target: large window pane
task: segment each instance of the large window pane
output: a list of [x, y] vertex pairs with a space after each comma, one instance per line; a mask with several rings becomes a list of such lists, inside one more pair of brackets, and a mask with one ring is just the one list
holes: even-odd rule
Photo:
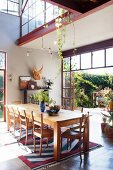
[[5, 53], [1, 52], [0, 53], [0, 69], [5, 69]]
[[42, 1], [37, 1], [35, 5], [36, 9], [36, 16], [40, 14], [40, 12], [41, 14], [43, 10], [44, 12], [44, 2]]
[[28, 23], [26, 23], [26, 24], [22, 26], [22, 36], [26, 35], [28, 32]]
[[4, 12], [7, 12], [7, 1], [5, 0], [0, 0], [0, 10]]
[[81, 57], [81, 69], [84, 69], [91, 68], [91, 53], [84, 53], [86, 54], [82, 54]]
[[9, 13], [15, 15], [19, 15], [19, 0], [0, 0], [0, 11], [7, 13]]
[[50, 6], [46, 11], [46, 23], [47, 23], [52, 20], [54, 19], [53, 16], [53, 6]]
[[63, 89], [63, 97], [70, 97], [70, 88], [66, 88], [68, 89]]
[[18, 3], [19, 3], [19, 0], [10, 0], [8, 1], [12, 1]]
[[110, 49], [106, 49], [106, 66], [112, 66], [113, 64], [113, 48], [108, 48]]
[[27, 10], [23, 13], [22, 18], [22, 25], [28, 22], [28, 10]]
[[16, 3], [15, 3], [8, 1], [8, 13], [16, 15], [18, 15], [19, 7], [20, 6]]
[[44, 13], [42, 13], [36, 17], [36, 28], [40, 27], [40, 26], [44, 25]]
[[64, 58], [63, 61], [63, 71], [70, 71], [70, 57], [68, 58]]
[[98, 67], [104, 67], [105, 65], [105, 55], [104, 50], [101, 50], [93, 52], [93, 61], [92, 59], [93, 63], [93, 68]]
[[29, 6], [29, 7], [34, 3], [35, 3], [36, 0], [28, 0]]
[[70, 87], [70, 72], [64, 72], [63, 75], [63, 87]]
[[76, 70], [80, 69], [80, 55], [75, 55], [77, 56], [73, 56], [71, 59], [71, 70]]
[[59, 10], [57, 6], [54, 6], [53, 13], [53, 17], [56, 18], [59, 16]]
[[35, 13], [37, 13], [35, 11], [36, 7], [35, 9], [35, 4], [33, 4], [29, 9], [29, 20], [30, 20], [35, 17]]
[[35, 28], [35, 19], [32, 19], [29, 23], [29, 32], [33, 31]]
[[63, 105], [65, 108], [66, 109], [70, 109], [70, 99], [67, 99], [63, 98]]
[[[22, 15], [22, 25], [24, 25], [27, 21], [28, 19], [29, 25], [29, 32], [47, 23], [60, 15], [59, 12], [60, 11], [62, 11], [61, 8], [57, 8], [59, 7], [53, 5], [50, 3], [40, 0], [29, 0], [26, 5], [26, 6]], [[34, 27], [34, 21], [32, 20], [36, 20], [36, 23]], [[23, 34], [24, 33], [26, 32], [22, 30]], [[63, 11], [66, 12], [64, 9]], [[22, 28], [24, 28], [23, 26]]]

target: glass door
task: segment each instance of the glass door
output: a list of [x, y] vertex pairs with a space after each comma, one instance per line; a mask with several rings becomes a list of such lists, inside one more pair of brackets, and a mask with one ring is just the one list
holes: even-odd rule
[[6, 53], [1, 51], [0, 52], [0, 121], [5, 121], [6, 119], [6, 110], [4, 106], [6, 103]]

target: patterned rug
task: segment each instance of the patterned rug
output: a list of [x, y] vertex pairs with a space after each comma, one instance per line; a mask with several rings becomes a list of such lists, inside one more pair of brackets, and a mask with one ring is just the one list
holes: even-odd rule
[[[49, 144], [48, 148], [45, 140], [43, 140], [43, 149], [41, 157], [39, 154], [39, 143], [40, 145], [38, 138], [37, 139], [37, 146], [36, 144], [37, 151], [35, 154], [33, 151], [34, 148], [32, 136], [30, 135], [29, 134], [29, 139], [26, 146], [24, 145], [23, 145], [25, 141], [24, 138], [25, 140], [24, 136], [23, 138], [20, 143], [19, 143], [21, 147], [25, 146], [26, 151], [30, 153], [23, 155], [19, 156], [20, 159], [32, 169], [34, 170], [40, 168], [38, 169], [42, 168], [46, 169], [46, 168], [51, 166], [55, 164], [56, 164], [56, 162], [53, 157], [53, 139], [49, 140]], [[71, 145], [71, 149], [70, 147], [67, 151], [67, 141], [65, 138], [62, 143], [61, 157], [60, 161], [61, 161], [68, 158], [76, 155], [77, 157], [79, 154], [79, 145], [77, 139], [76, 141], [74, 140]], [[91, 142], [89, 142], [89, 150], [92, 150], [96, 148], [101, 147], [101, 145]]]
[[[4, 139], [5, 142], [4, 145], [7, 150], [9, 150], [20, 159], [33, 170], [40, 169], [45, 169], [51, 166], [53, 166], [58, 163], [54, 160], [53, 155], [53, 141], [51, 138], [49, 141], [49, 145], [47, 148], [46, 140], [43, 140], [43, 147], [42, 156], [39, 155], [39, 144], [40, 144], [38, 139], [37, 137], [36, 149], [37, 147], [37, 151], [35, 154], [33, 151], [34, 148], [32, 136], [30, 133], [28, 136], [28, 141], [26, 146], [25, 143], [25, 133], [23, 133], [23, 136], [20, 142], [18, 139], [19, 139], [19, 131], [17, 131], [16, 134], [16, 138], [14, 138], [14, 136], [9, 133], [7, 134], [9, 135], [8, 140], [6, 140]], [[70, 147], [67, 151], [67, 141], [65, 140], [63, 140], [62, 146], [61, 157], [60, 161], [64, 161], [63, 160], [73, 156], [79, 156], [79, 148], [78, 141], [76, 141], [76, 140], [72, 142], [71, 149]], [[96, 148], [101, 147], [101, 145], [91, 142], [89, 142], [89, 150], [92, 150]], [[3, 146], [3, 143], [2, 144]]]

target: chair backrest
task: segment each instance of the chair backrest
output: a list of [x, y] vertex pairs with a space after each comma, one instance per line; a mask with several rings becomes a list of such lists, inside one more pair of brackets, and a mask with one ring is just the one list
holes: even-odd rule
[[80, 132], [83, 133], [85, 132], [85, 129], [87, 125], [89, 117], [89, 112], [86, 114], [82, 114], [82, 117], [80, 121]]
[[28, 119], [27, 119], [25, 110], [18, 110], [19, 112], [20, 124], [23, 125], [21, 124], [27, 125], [27, 123]]
[[17, 107], [12, 106], [13, 114], [14, 112], [15, 117], [18, 117], [19, 116], [19, 112]]
[[35, 128], [38, 126], [40, 128], [41, 132], [42, 135], [44, 126], [43, 121], [43, 113], [40, 113], [35, 116], [35, 114], [32, 110], [31, 114], [32, 114], [33, 130], [35, 131]]
[[14, 110], [12, 106], [7, 106], [7, 111], [10, 117], [10, 119], [11, 119], [15, 118], [15, 114]]
[[10, 122], [14, 122], [16, 118], [17, 118], [19, 114], [17, 113], [16, 112], [12, 106], [7, 106], [7, 110], [10, 120]]

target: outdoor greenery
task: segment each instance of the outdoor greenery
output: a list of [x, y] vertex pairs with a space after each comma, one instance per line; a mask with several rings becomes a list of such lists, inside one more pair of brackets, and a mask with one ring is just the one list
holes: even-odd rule
[[105, 74], [107, 75], [97, 75], [85, 73], [75, 73], [74, 76], [74, 80], [73, 84], [74, 83], [75, 99], [75, 106], [81, 106], [88, 107], [92, 107], [92, 94], [94, 91], [98, 91], [107, 87], [111, 88], [112, 90], [113, 88], [113, 76], [111, 75]]

